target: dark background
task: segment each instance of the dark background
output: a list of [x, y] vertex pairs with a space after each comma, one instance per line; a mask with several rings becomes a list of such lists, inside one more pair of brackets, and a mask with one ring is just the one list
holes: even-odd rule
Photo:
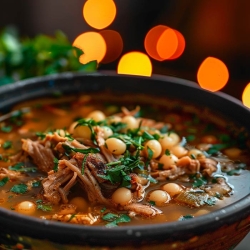
[[[116, 0], [117, 14], [115, 21], [107, 28], [118, 31], [122, 36], [124, 44], [123, 54], [130, 51], [137, 50], [145, 52], [144, 45], [144, 38], [149, 29], [156, 25], [161, 24], [166, 25], [178, 30], [184, 35], [186, 42], [186, 48], [182, 56], [176, 60], [161, 62], [156, 61], [152, 59], [153, 67], [153, 73], [176, 76], [190, 80], [196, 81], [196, 74], [199, 66], [204, 59], [209, 56], [213, 56], [222, 60], [227, 65], [230, 75], [229, 83], [221, 91], [240, 99], [243, 91], [248, 82], [250, 82], [250, 1], [246, 0], [153, 0]], [[0, 7], [0, 30], [8, 25], [13, 25], [17, 27], [21, 36], [26, 36], [33, 37], [39, 34], [43, 34], [54, 35], [56, 30], [60, 30], [64, 32], [72, 43], [79, 34], [93, 29], [86, 24], [82, 16], [82, 8], [85, 1], [81, 0], [1, 0]], [[100, 65], [99, 69], [107, 69], [116, 70], [119, 57], [115, 62], [105, 65]], [[250, 234], [236, 250], [246, 250], [250, 240]]]
[[[149, 29], [156, 25], [161, 24], [167, 25], [180, 31], [184, 36], [186, 40], [186, 48], [183, 54], [179, 59], [162, 62], [159, 62], [152, 59], [153, 67], [153, 73], [158, 74], [163, 74], [176, 76], [196, 81], [196, 74], [199, 66], [204, 59], [209, 56], [213, 56], [222, 60], [227, 65], [230, 75], [229, 83], [221, 90], [240, 99], [244, 88], [250, 80], [250, 1], [244, 0], [157, 0], [150, 1], [146, 0], [116, 0], [117, 10], [117, 15], [115, 21], [106, 29], [113, 29], [119, 32], [123, 39], [124, 45], [123, 54], [133, 50], [145, 51], [143, 43], [146, 34]], [[0, 29], [11, 24], [16, 26], [20, 32], [21, 36], [28, 36], [32, 37], [41, 33], [50, 35], [54, 35], [56, 30], [62, 30], [72, 42], [79, 34], [93, 29], [84, 22], [82, 15], [82, 8], [85, 0], [27, 0], [23, 1], [9, 0], [1, 0], [0, 9]], [[116, 69], [119, 58], [115, 62], [105, 65], [100, 65], [99, 69]]]

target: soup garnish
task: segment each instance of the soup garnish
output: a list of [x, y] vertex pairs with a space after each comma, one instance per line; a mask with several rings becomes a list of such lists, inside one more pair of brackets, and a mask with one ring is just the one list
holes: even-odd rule
[[85, 95], [79, 98], [61, 101], [56, 99], [55, 103], [43, 102], [39, 105], [31, 103], [29, 109], [20, 109], [1, 122], [1, 155], [0, 178], [1, 206], [28, 215], [36, 216], [42, 219], [89, 225], [104, 225], [108, 227], [131, 224], [156, 223], [178, 220], [184, 220], [208, 213], [228, 203], [224, 201], [232, 199], [236, 190], [234, 186], [235, 176], [249, 174], [245, 130], [229, 130], [215, 123], [204, 121], [198, 114], [176, 110], [169, 111], [163, 106], [149, 106], [144, 104], [127, 108], [115, 102], [105, 105]]

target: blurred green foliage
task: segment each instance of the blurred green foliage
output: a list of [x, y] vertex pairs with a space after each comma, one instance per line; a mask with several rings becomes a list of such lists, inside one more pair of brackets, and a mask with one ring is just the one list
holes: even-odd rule
[[69, 71], [95, 71], [97, 68], [97, 63], [94, 61], [84, 65], [79, 62], [79, 56], [84, 52], [72, 46], [65, 34], [60, 31], [55, 32], [55, 35], [52, 37], [42, 34], [32, 38], [27, 37], [25, 38], [20, 38], [16, 29], [12, 27], [7, 27], [0, 32], [0, 85], [2, 85], [15, 82], [15, 81], [37, 76], [46, 75]]

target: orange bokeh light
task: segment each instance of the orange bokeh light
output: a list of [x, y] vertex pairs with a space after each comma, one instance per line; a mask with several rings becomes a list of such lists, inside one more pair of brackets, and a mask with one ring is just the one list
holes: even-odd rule
[[184, 52], [185, 46], [185, 40], [183, 36], [180, 32], [176, 30], [163, 25], [158, 25], [154, 27], [146, 34], [146, 36], [144, 42], [144, 46], [149, 56], [156, 60], [160, 61], [174, 59], [178, 58]]
[[163, 25], [159, 25], [154, 27], [150, 30], [148, 32], [146, 35], [144, 42], [144, 46], [146, 51], [150, 57], [154, 59], [159, 61], [163, 61], [164, 59], [160, 57], [157, 51], [156, 44], [157, 46], [157, 41], [158, 41], [161, 35], [166, 29], [167, 27]]
[[134, 51], [136, 52], [130, 52], [122, 56], [118, 64], [118, 68], [117, 70], [118, 74], [136, 75], [147, 76], [151, 76], [152, 74], [152, 64], [148, 56], [145, 54], [141, 52], [138, 52]]
[[208, 57], [203, 61], [198, 70], [197, 77], [198, 82], [201, 87], [208, 90], [213, 92], [217, 91], [221, 89], [227, 84], [229, 77], [229, 73], [227, 68], [225, 64], [220, 60], [216, 58], [212, 57]]
[[85, 32], [77, 37], [74, 41], [72, 45], [82, 50], [83, 51], [83, 55], [81, 55], [79, 59], [80, 63], [85, 64], [91, 61], [96, 61], [99, 63], [104, 57], [106, 53], [107, 47], [106, 49], [106, 44], [104, 38], [99, 33], [95, 32]]
[[101, 62], [102, 63], [106, 64], [114, 61], [121, 55], [123, 48], [123, 42], [122, 38], [119, 33], [113, 30], [103, 30], [99, 32], [103, 37], [106, 43], [107, 49], [106, 53], [104, 57]]
[[181, 56], [185, 49], [185, 40], [184, 36], [179, 32], [180, 31], [174, 30], [177, 36], [178, 40], [178, 46], [175, 52], [169, 59], [175, 59]]
[[84, 5], [83, 8], [83, 16], [86, 22], [92, 27], [98, 29], [103, 29], [107, 27], [114, 21], [116, 14], [116, 6], [113, 0], [87, 0]]
[[156, 48], [158, 53], [160, 57], [165, 59], [169, 59], [174, 55], [178, 48], [178, 39], [177, 35], [173, 29], [167, 28], [161, 35], [158, 41], [157, 40]]
[[245, 88], [242, 95], [242, 101], [245, 106], [249, 108], [250, 108], [250, 83], [248, 83], [248, 84]]

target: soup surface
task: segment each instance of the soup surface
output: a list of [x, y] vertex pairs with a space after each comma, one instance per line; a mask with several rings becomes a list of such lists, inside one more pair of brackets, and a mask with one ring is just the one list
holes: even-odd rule
[[225, 120], [206, 109], [182, 104], [176, 101], [169, 101], [141, 96], [135, 98], [123, 96], [116, 97], [102, 94], [67, 97], [58, 97], [27, 102], [16, 106], [13, 113], [1, 121], [0, 126], [0, 205], [16, 212], [49, 220], [88, 225], [100, 225], [111, 227], [133, 224], [161, 223], [171, 221], [191, 219], [227, 205], [240, 199], [249, 193], [250, 186], [249, 181], [250, 175], [249, 166], [248, 133], [242, 128]]

